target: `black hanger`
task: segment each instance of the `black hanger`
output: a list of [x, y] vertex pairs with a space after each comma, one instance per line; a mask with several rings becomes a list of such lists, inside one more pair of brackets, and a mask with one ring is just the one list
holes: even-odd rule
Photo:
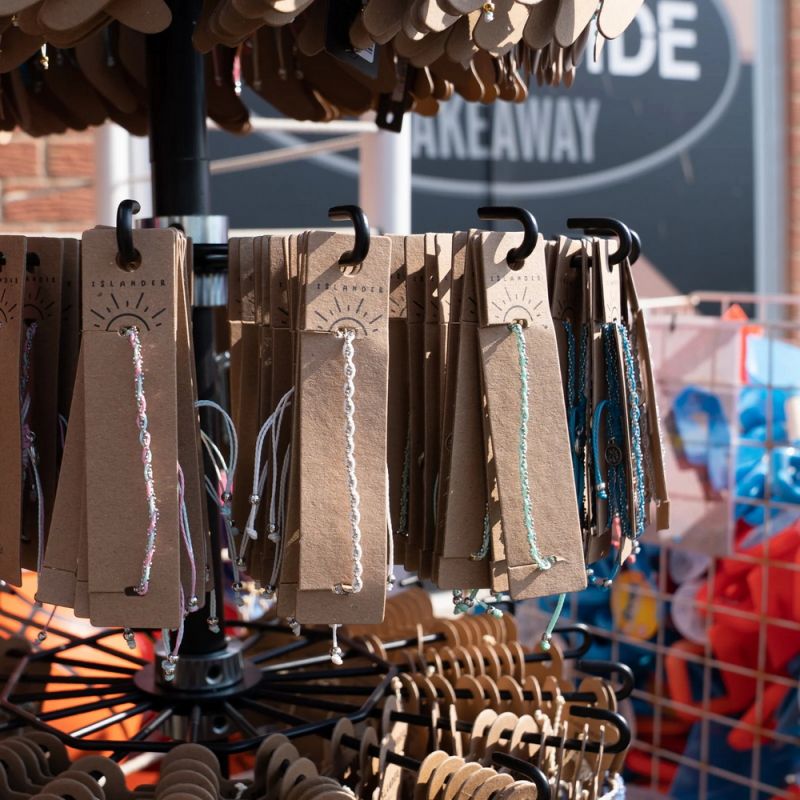
[[599, 217], [595, 218], [571, 218], [567, 220], [567, 227], [571, 229], [582, 229], [587, 235], [614, 234], [618, 240], [618, 246], [616, 251], [609, 255], [609, 268], [623, 262], [631, 255], [633, 247], [633, 237], [629, 228], [622, 221], [612, 218]]
[[[358, 696], [372, 693], [371, 687], [350, 684], [346, 686], [306, 686], [301, 682], [324, 680], [331, 677], [347, 678], [375, 676], [375, 667], [353, 667], [295, 673], [281, 676], [272, 676], [262, 684], [262, 690], [277, 699], [290, 694], [297, 705], [304, 705], [299, 698], [303, 695], [327, 694], [333, 696]], [[634, 687], [634, 675], [628, 666], [618, 662], [595, 660], [576, 660], [575, 669], [590, 675], [608, 678], [617, 674], [622, 684], [613, 690], [618, 701], [625, 699], [630, 695]], [[593, 703], [599, 700], [594, 692], [573, 691], [560, 693], [566, 701]], [[454, 689], [455, 696], [460, 699], [473, 699], [473, 693], [467, 689]], [[344, 712], [352, 709], [334, 701], [324, 710]], [[499, 690], [500, 699], [510, 700], [512, 696], [509, 691]], [[530, 701], [535, 698], [532, 692], [523, 689], [523, 699]], [[410, 672], [410, 666], [401, 663], [398, 667], [399, 672]], [[548, 701], [553, 699], [550, 692], [544, 691], [541, 695], [543, 700]], [[316, 699], [306, 704], [313, 707], [321, 701]], [[450, 666], [448, 660], [441, 661], [446, 668]]]
[[620, 687], [613, 690], [618, 701], [625, 699], [632, 693], [635, 683], [634, 674], [628, 665], [618, 662], [599, 660], [578, 660], [575, 665], [577, 669], [590, 675], [611, 679], [615, 675], [619, 678], [621, 683]]
[[532, 213], [525, 208], [510, 206], [485, 206], [478, 209], [477, 213], [479, 218], [483, 220], [516, 220], [522, 224], [524, 232], [523, 242], [519, 247], [511, 249], [506, 257], [506, 261], [511, 269], [519, 269], [524, 261], [532, 254], [538, 241], [539, 231], [538, 224]]
[[[563, 653], [563, 659], [568, 660], [581, 659], [592, 646], [593, 638], [588, 628], [582, 622], [557, 627], [553, 632], [560, 634], [578, 634], [579, 641]], [[319, 654], [284, 664], [280, 664], [273, 667], [261, 667], [264, 673], [276, 673], [330, 663], [330, 657], [326, 654]], [[389, 651], [406, 648], [418, 644], [430, 644], [445, 640], [444, 634], [432, 633], [417, 637], [383, 642], [384, 650]], [[339, 667], [321, 672], [314, 672], [315, 679], [328, 675], [332, 677], [355, 677], [367, 674], [360, 668], [343, 668]], [[543, 652], [525, 654], [525, 663], [537, 663], [551, 660], [550, 654]], [[293, 675], [284, 679], [293, 679], [297, 676]]]
[[641, 255], [642, 245], [641, 237], [639, 235], [634, 229], [630, 229], [632, 240], [632, 249], [630, 255], [630, 264], [632, 265], [636, 263]]
[[135, 270], [141, 262], [141, 256], [133, 244], [133, 215], [139, 213], [141, 206], [136, 200], [127, 199], [120, 202], [117, 210], [116, 227], [116, 235], [118, 252], [117, 257], [117, 265], [127, 270]]
[[539, 767], [532, 763], [503, 752], [496, 751], [492, 753], [492, 760], [494, 764], [507, 769], [527, 779], [537, 786], [537, 800], [545, 800], [551, 796], [551, 788], [547, 776]]
[[367, 257], [370, 247], [370, 232], [368, 219], [363, 209], [356, 205], [343, 205], [329, 208], [328, 215], [331, 220], [351, 220], [355, 230], [355, 244], [353, 250], [343, 253], [339, 260], [340, 266], [356, 266], [362, 264]]

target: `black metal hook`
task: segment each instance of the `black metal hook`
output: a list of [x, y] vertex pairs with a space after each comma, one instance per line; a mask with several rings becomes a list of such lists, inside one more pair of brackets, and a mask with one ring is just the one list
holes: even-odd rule
[[[556, 627], [554, 631], [557, 634], [566, 634], [571, 633], [578, 634], [580, 638], [578, 642], [575, 646], [570, 648], [563, 653], [563, 658], [567, 660], [582, 658], [590, 649], [593, 643], [593, 637], [587, 626], [582, 623], [575, 623]], [[539, 652], [526, 654], [525, 659], [525, 663], [533, 663], [551, 660], [551, 655], [546, 652]]]
[[492, 753], [492, 762], [498, 766], [505, 768], [526, 778], [536, 786], [537, 790], [537, 798], [540, 800], [547, 800], [551, 795], [551, 788], [547, 777], [543, 771], [537, 766], [531, 762], [515, 757], [507, 753], [500, 751], [496, 751]]
[[524, 261], [532, 254], [538, 242], [539, 230], [538, 224], [532, 213], [525, 208], [510, 206], [486, 206], [478, 209], [478, 217], [482, 220], [516, 220], [523, 226], [524, 236], [522, 244], [516, 248], [512, 248], [507, 255], [506, 261], [510, 268], [519, 269]]
[[[598, 707], [570, 705], [569, 713], [577, 717], [597, 720], [607, 723], [618, 731], [619, 738], [617, 742], [604, 747], [604, 752], [608, 754], [624, 752], [629, 747], [631, 740], [631, 730], [626, 720], [619, 713]], [[597, 752], [596, 744], [591, 747], [587, 747], [588, 752]]]
[[136, 200], [127, 199], [120, 202], [117, 210], [116, 227], [116, 235], [118, 252], [117, 257], [117, 262], [120, 267], [127, 270], [132, 270], [137, 268], [141, 262], [141, 256], [134, 246], [133, 241], [133, 216], [140, 211], [140, 205]]
[[620, 264], [630, 256], [633, 248], [633, 238], [630, 229], [622, 221], [612, 218], [597, 217], [599, 218], [571, 218], [567, 220], [567, 227], [571, 229], [582, 229], [586, 234], [595, 235], [606, 233], [612, 233], [617, 237], [618, 243], [617, 250], [609, 255], [609, 267]]
[[368, 255], [370, 247], [370, 231], [368, 219], [363, 209], [356, 205], [343, 205], [330, 208], [327, 214], [331, 220], [351, 220], [355, 231], [355, 243], [353, 249], [342, 254], [339, 260], [340, 266], [356, 266], [362, 264]]
[[609, 679], [613, 676], [617, 676], [621, 684], [619, 688], [614, 688], [614, 692], [618, 701], [625, 699], [632, 693], [635, 683], [634, 675], [629, 666], [620, 662], [597, 660], [585, 660], [581, 659], [576, 662], [577, 669], [590, 675], [602, 677]]
[[636, 263], [641, 255], [642, 247], [642, 243], [641, 238], [635, 230], [630, 229], [632, 240], [632, 247], [630, 255], [630, 264], [632, 265]]

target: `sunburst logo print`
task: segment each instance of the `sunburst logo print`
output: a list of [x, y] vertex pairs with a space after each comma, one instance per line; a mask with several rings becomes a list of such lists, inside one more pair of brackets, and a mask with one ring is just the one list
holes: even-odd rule
[[12, 298], [7, 296], [8, 292], [8, 288], [4, 287], [0, 293], [0, 326], [4, 326], [13, 321], [17, 318], [18, 310], [18, 304], [14, 302]]
[[[165, 306], [153, 310], [146, 300], [145, 293], [141, 291], [135, 303], [127, 299], [121, 302], [117, 298], [114, 293], [110, 293], [107, 298], [111, 304], [100, 308], [92, 307], [90, 313], [94, 319], [92, 324], [95, 329], [110, 331], [116, 331], [134, 326], [142, 330], [147, 331], [161, 327], [163, 323], [162, 316], [166, 310]], [[103, 299], [101, 294], [99, 299]]]
[[335, 331], [343, 329], [354, 329], [365, 335], [369, 333], [376, 333], [380, 330], [376, 325], [384, 316], [383, 312], [374, 317], [365, 307], [365, 298], [361, 298], [356, 304], [354, 300], [342, 304], [338, 298], [334, 298], [335, 308], [328, 309], [325, 314], [317, 310], [313, 313], [327, 326], [329, 331]]
[[526, 302], [529, 286], [520, 286], [510, 289], [506, 285], [505, 290], [505, 298], [495, 299], [492, 304], [503, 317], [504, 322], [510, 323], [516, 320], [526, 319], [530, 316], [535, 321], [546, 321], [545, 309], [543, 300], [538, 301], [535, 305], [531, 306]]
[[40, 322], [53, 316], [53, 309], [55, 305], [55, 301], [51, 299], [44, 286], [38, 284], [29, 287], [26, 293], [23, 309], [23, 317], [26, 323]]

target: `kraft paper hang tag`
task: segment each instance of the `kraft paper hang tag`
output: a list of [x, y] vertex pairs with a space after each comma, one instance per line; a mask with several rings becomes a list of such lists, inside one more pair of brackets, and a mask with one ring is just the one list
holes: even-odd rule
[[390, 389], [388, 397], [387, 464], [389, 475], [390, 507], [396, 563], [404, 564], [408, 529], [408, 499], [406, 489], [410, 464], [406, 461], [409, 455], [409, 395], [404, 389], [408, 384], [409, 365], [408, 360], [407, 303], [404, 236], [392, 236], [389, 310], [389, 383]]
[[491, 559], [491, 588], [493, 593], [509, 592], [511, 587], [505, 543], [504, 526], [496, 461], [490, 423], [483, 370], [481, 370], [481, 386], [484, 444], [483, 449], [486, 454], [485, 474], [487, 491], [486, 524], [489, 530]]
[[[625, 475], [628, 501], [627, 506], [629, 518], [630, 530], [635, 533], [637, 525], [637, 507], [634, 478], [635, 474], [635, 458], [631, 425], [630, 402], [630, 377], [626, 368], [626, 363], [621, 332], [614, 327], [613, 338], [619, 378], [620, 394], [619, 404], [622, 427], [623, 462], [625, 469]], [[621, 563], [625, 562], [632, 549], [628, 539], [624, 538], [621, 543]]]
[[525, 27], [528, 21], [529, 13], [528, 7], [514, 0], [496, 0], [493, 18], [490, 19], [488, 15], [482, 14], [475, 27], [473, 34], [474, 41], [481, 49], [496, 57], [502, 56], [509, 52], [522, 38]]
[[[273, 402], [273, 336], [271, 324], [271, 306], [270, 299], [271, 277], [271, 255], [274, 249], [281, 252], [282, 248], [272, 248], [270, 236], [264, 236], [255, 240], [255, 259], [257, 267], [258, 282], [259, 334], [259, 353], [258, 370], [259, 406], [258, 419], [262, 425], [273, 412], [277, 404]], [[265, 534], [256, 540], [252, 562], [272, 564], [275, 552], [275, 545]], [[271, 503], [264, 501], [261, 505], [261, 518], [256, 522], [259, 531], [268, 531], [268, 513]]]
[[471, 557], [481, 549], [487, 500], [486, 475], [486, 460], [483, 441], [483, 406], [477, 333], [478, 318], [475, 285], [475, 263], [468, 245], [469, 234], [456, 234], [453, 240], [453, 255], [454, 285], [459, 284], [458, 277], [462, 273], [458, 324], [451, 325], [453, 347], [448, 368], [446, 408], [451, 414], [450, 425], [445, 424], [444, 434], [447, 438], [443, 447], [445, 462], [443, 466], [444, 484], [443, 516], [441, 520], [441, 547], [436, 580], [441, 589], [489, 586], [489, 557], [479, 560]]
[[90, 618], [89, 573], [89, 551], [87, 527], [88, 513], [87, 508], [86, 485], [85, 414], [85, 379], [84, 382], [84, 393], [79, 405], [84, 414], [82, 450], [84, 458], [81, 491], [82, 495], [78, 509], [79, 518], [78, 529], [78, 556], [76, 570], [76, 578], [74, 590], [73, 612], [77, 617], [86, 619]]
[[435, 234], [434, 239], [434, 244], [437, 290], [436, 299], [438, 305], [439, 341], [440, 362], [441, 366], [439, 380], [440, 414], [441, 418], [447, 383], [447, 375], [449, 360], [449, 329], [451, 321], [453, 298], [453, 234]]
[[[176, 316], [179, 278], [177, 268], [179, 248], [185, 248], [185, 238], [172, 228], [133, 231], [134, 245], [141, 255], [141, 264], [131, 273], [118, 267], [115, 230], [92, 230], [83, 235], [83, 345], [84, 351], [87, 533], [91, 622], [99, 626], [122, 626], [138, 628], [177, 628], [184, 614], [179, 600], [180, 548], [177, 494], [178, 437], [177, 433]], [[134, 392], [134, 369], [131, 343], [119, 332], [131, 326], [137, 327], [141, 339], [148, 423], [151, 440], [152, 472], [158, 506], [158, 534], [148, 591], [140, 596], [133, 591], [142, 578], [149, 520]]]
[[602, 4], [598, 13], [597, 22], [598, 31], [607, 39], [614, 39], [621, 35], [632, 23], [645, 0], [618, 0], [613, 3], [607, 2]]
[[425, 312], [424, 333], [424, 365], [423, 372], [425, 389], [424, 410], [424, 453], [423, 476], [424, 512], [422, 550], [419, 572], [421, 578], [431, 578], [436, 525], [435, 512], [435, 490], [439, 472], [440, 440], [440, 420], [442, 393], [442, 376], [445, 363], [442, 357], [441, 337], [442, 333], [440, 296], [446, 289], [446, 284], [440, 281], [435, 234], [425, 234], [424, 241]]
[[269, 236], [264, 236], [256, 239], [254, 243], [254, 258], [256, 266], [256, 273], [259, 277], [258, 285], [259, 353], [259, 380], [258, 384], [259, 398], [259, 419], [264, 422], [274, 409], [272, 401], [272, 348], [273, 340], [271, 328], [270, 303], [270, 287], [271, 273], [270, 269], [271, 249]]
[[[309, 238], [298, 352], [300, 379], [297, 389], [301, 397], [299, 434], [300, 446], [300, 563], [297, 617], [301, 622], [379, 623], [383, 618], [386, 587], [387, 526], [386, 509], [386, 434], [388, 379], [388, 328], [391, 240], [387, 237], [372, 237], [369, 254], [354, 275], [343, 274], [338, 257], [353, 246], [353, 236], [312, 231]], [[346, 420], [344, 406], [334, 398], [343, 397], [345, 376], [342, 342], [336, 331], [355, 330], [354, 457], [359, 497], [363, 587], [359, 593], [335, 594], [336, 585], [352, 585], [355, 560], [350, 522], [351, 503], [346, 472]]]
[[669, 526], [670, 505], [664, 463], [662, 424], [660, 416], [647, 327], [644, 313], [640, 306], [634, 279], [630, 263], [626, 262], [622, 265], [632, 317], [632, 334], [639, 361], [639, 375], [642, 385], [645, 404], [643, 419], [646, 423], [646, 443], [648, 455], [648, 466], [650, 497], [656, 504], [656, 525], [658, 530], [667, 530]]
[[150, 0], [133, 3], [128, 0], [113, 0], [105, 9], [107, 13], [129, 28], [147, 34], [153, 34], [161, 32], [169, 26], [172, 16], [169, 6], [162, 0]]
[[23, 305], [24, 306], [26, 242], [23, 236], [0, 236], [0, 252], [3, 258], [0, 268], [0, 366], [6, 379], [0, 382], [0, 408], [2, 412], [2, 424], [0, 428], [0, 450], [3, 454], [3, 479], [0, 483], [0, 506], [4, 510], [0, 517], [0, 578], [16, 586], [21, 585], [21, 572], [22, 472], [20, 385], [21, 355], [25, 333]]
[[178, 460], [183, 473], [184, 489], [184, 502], [186, 509], [194, 563], [193, 568], [186, 547], [181, 547], [181, 579], [187, 604], [192, 597], [200, 598], [207, 586], [206, 577], [213, 579], [213, 570], [207, 570], [208, 531], [206, 494], [202, 479], [204, 467], [201, 448], [199, 417], [195, 404], [197, 400], [197, 387], [189, 317], [187, 264], [181, 257], [178, 274], [177, 335], [176, 355]]
[[[260, 341], [258, 325], [255, 287], [256, 281], [256, 269], [253, 238], [239, 238], [238, 243], [238, 267], [242, 307], [242, 326], [240, 343], [242, 364], [241, 381], [239, 388], [239, 406], [236, 421], [237, 432], [242, 442], [255, 442], [262, 421], [259, 416], [259, 395], [255, 372], [260, 358]], [[249, 499], [249, 488], [244, 491], [234, 491], [232, 501], [232, 517], [241, 525], [247, 518], [250, 510]], [[253, 474], [254, 464], [254, 451], [252, 447], [245, 447], [240, 451], [237, 473], [245, 486]]]
[[[500, 501], [500, 497], [485, 385], [485, 377], [480, 356], [480, 343], [476, 329], [475, 337], [480, 381], [480, 401], [481, 431], [483, 438], [483, 446], [486, 494], [485, 525], [488, 526], [489, 544], [491, 559], [491, 588], [494, 593], [509, 592], [509, 579], [503, 532], [503, 524]], [[485, 293], [478, 288], [482, 285], [480, 268], [483, 232], [475, 231], [471, 236], [469, 244], [477, 306], [478, 324], [483, 317], [482, 305], [485, 301]]]
[[286, 253], [290, 315], [294, 344], [292, 365], [292, 384], [295, 388], [293, 400], [290, 470], [285, 525], [282, 535], [282, 552], [280, 568], [280, 586], [277, 598], [277, 611], [280, 616], [291, 617], [296, 615], [299, 574], [300, 504], [300, 466], [301, 462], [300, 417], [302, 406], [302, 395], [298, 390], [300, 378], [298, 351], [299, 335], [296, 326], [299, 313], [298, 309], [301, 293], [299, 286], [298, 276], [304, 275], [304, 270], [305, 254], [307, 234], [288, 238]]
[[230, 360], [229, 375], [231, 414], [237, 429], [240, 416], [239, 406], [240, 402], [243, 361], [242, 328], [242, 299], [239, 262], [239, 239], [230, 239], [228, 243], [228, 300], [229, 346]]
[[413, 11], [415, 23], [420, 23], [428, 32], [440, 33], [449, 28], [459, 20], [461, 14], [450, 14], [435, 0], [417, 0], [413, 5], [414, 11]]
[[556, 21], [558, 15], [560, 0], [543, 0], [529, 9], [529, 16], [523, 34], [524, 42], [534, 50], [541, 50], [548, 46], [554, 37]]
[[[244, 424], [251, 429], [248, 432], [249, 441], [254, 443], [260, 429], [270, 412], [271, 372], [271, 336], [267, 329], [265, 334], [265, 324], [269, 319], [269, 303], [264, 284], [268, 284], [262, 273], [265, 265], [262, 259], [263, 251], [263, 237], [253, 237], [246, 246], [247, 256], [252, 262], [252, 284], [253, 318], [256, 332], [257, 358], [246, 365], [246, 375], [245, 379], [249, 392], [254, 395], [254, 412], [250, 422]], [[240, 528], [244, 528], [245, 513], [249, 515], [250, 509], [249, 497], [253, 491], [250, 480], [255, 464], [254, 444], [246, 448], [249, 452], [245, 459], [246, 463], [242, 473], [245, 477], [245, 489], [238, 501], [243, 504], [243, 512], [234, 516], [234, 522], [238, 522]], [[251, 545], [247, 559], [247, 563], [255, 565], [261, 562], [266, 537], [259, 536]], [[261, 530], [267, 504], [261, 503], [259, 516], [255, 522], [255, 530]], [[267, 243], [266, 258], [270, 257]]]
[[405, 0], [371, 0], [364, 6], [363, 15], [364, 25], [376, 42], [380, 44], [386, 44], [401, 30], [403, 13], [406, 6]]
[[577, 256], [583, 266], [585, 259], [581, 256], [584, 252], [582, 243], [564, 236], [558, 238], [557, 251], [554, 259], [555, 267], [552, 289], [551, 307], [559, 349], [560, 360], [562, 365], [562, 378], [564, 385], [565, 398], [569, 401], [569, 393], [568, 346], [569, 333], [574, 337], [575, 349], [575, 356], [579, 357], [581, 326], [582, 293], [581, 280], [583, 268], [579, 269], [573, 265], [573, 259]]
[[[612, 342], [610, 346], [601, 338], [601, 342], [605, 372], [604, 381], [607, 393], [608, 387], [608, 371], [613, 368], [608, 363], [609, 347], [618, 379], [619, 394], [618, 401], [623, 441], [615, 443], [623, 450], [621, 454], [624, 466], [626, 489], [631, 530], [636, 531], [636, 504], [634, 500], [634, 456], [632, 447], [629, 408], [629, 380], [626, 369], [620, 332], [617, 328], [617, 324], [623, 324], [623, 304], [622, 283], [619, 265], [610, 265], [611, 246], [609, 240], [596, 237], [593, 241], [593, 256], [592, 261], [595, 279], [599, 279], [602, 289], [604, 320], [605, 324], [612, 324]], [[607, 447], [603, 452], [607, 468], [611, 452]]]
[[75, 47], [75, 56], [82, 71], [97, 92], [121, 112], [132, 115], [138, 109], [138, 102], [134, 93], [127, 83], [121, 66], [114, 59], [109, 63], [108, 41], [104, 32], [94, 34]]
[[597, 10], [597, 4], [595, 0], [561, 0], [555, 26], [555, 39], [561, 47], [567, 47], [573, 44], [589, 24]]
[[70, 407], [77, 371], [77, 365], [80, 346], [81, 311], [80, 296], [80, 242], [76, 239], [63, 239], [63, 250], [61, 298], [61, 322], [59, 366], [58, 410], [62, 418], [61, 423], [68, 421], [70, 414]]
[[99, 14], [110, 4], [111, 0], [88, 0], [84, 2], [43, 2], [38, 13], [38, 18], [41, 25], [55, 31], [65, 31], [82, 26], [91, 21], [95, 16]]
[[[619, 318], [619, 278], [608, 268], [608, 241], [593, 238], [585, 241], [586, 250], [591, 252], [592, 312], [592, 408], [596, 409], [609, 396], [606, 372], [606, 358], [601, 325]], [[611, 533], [607, 499], [601, 498], [595, 487], [594, 496], [594, 525], [592, 533], [586, 544], [586, 563], [591, 564], [605, 557], [611, 550]], [[599, 428], [593, 435], [600, 445], [599, 449], [600, 455], [599, 462], [592, 468], [599, 473], [603, 483], [607, 484], [607, 462], [605, 457], [606, 433], [605, 421], [601, 419]]]
[[[479, 329], [484, 381], [500, 499], [511, 596], [520, 599], [579, 590], [587, 586], [571, 459], [557, 349], [548, 300], [544, 239], [540, 240], [530, 257], [517, 269], [511, 269], [505, 260], [510, 248], [521, 245], [522, 234], [487, 233], [482, 236], [481, 262], [483, 327]], [[528, 448], [527, 471], [533, 529], [526, 530], [519, 450], [524, 446]], [[527, 435], [523, 441], [521, 388], [523, 369], [527, 379]], [[521, 320], [527, 364], [520, 365], [519, 344], [510, 324]], [[531, 540], [535, 536], [539, 557], [553, 561], [549, 569], [539, 569]]]
[[[590, 366], [591, 382], [591, 408], [596, 409], [607, 397], [607, 386], [605, 374], [605, 356], [603, 348], [601, 326], [605, 318], [605, 309], [602, 288], [602, 276], [594, 266], [588, 270], [590, 285], [590, 298], [591, 306], [589, 316], [591, 327], [591, 362]], [[607, 503], [597, 494], [594, 478], [588, 486], [591, 502], [593, 524], [591, 534], [587, 539], [585, 552], [587, 564], [592, 564], [607, 556], [611, 547], [611, 532], [608, 524]], [[592, 239], [585, 239], [584, 243], [585, 257], [594, 256], [594, 245]], [[598, 466], [602, 481], [606, 481], [606, 461], [602, 457]], [[605, 441], [605, 426], [603, 422], [596, 434], [598, 441]], [[589, 474], [594, 475], [595, 467], [593, 453], [591, 459], [591, 470]]]
[[426, 386], [425, 381], [425, 315], [426, 311], [425, 248], [424, 235], [406, 236], [405, 243], [406, 282], [408, 317], [408, 343], [409, 439], [408, 516], [408, 531], [405, 567], [411, 570], [418, 570], [420, 566], [426, 505], [424, 490], [425, 431]]
[[591, 411], [589, 401], [589, 384], [591, 356], [590, 338], [591, 322], [588, 288], [589, 268], [583, 242], [560, 236], [553, 249], [552, 260], [554, 267], [551, 284], [551, 306], [558, 346], [572, 448], [573, 467], [577, 486], [583, 488], [577, 494], [580, 518], [585, 540], [589, 537], [590, 501], [588, 488], [592, 484], [588, 448]]
[[[269, 270], [270, 290], [269, 298], [272, 345], [271, 378], [271, 408], [275, 409], [294, 384], [294, 333], [291, 328], [288, 261], [288, 242], [286, 238], [273, 236], [270, 240]], [[285, 413], [278, 439], [277, 464], [281, 472], [285, 462], [290, 456], [289, 448], [292, 440], [293, 420], [297, 399], [295, 395]], [[262, 557], [263, 561], [262, 572], [265, 576], [265, 581], [270, 578], [275, 556], [274, 548], [265, 543]]]
[[27, 391], [30, 402], [30, 411], [27, 423], [34, 438], [42, 506], [40, 510], [34, 475], [29, 471], [23, 478], [22, 567], [36, 571], [39, 559], [38, 516], [43, 513], [45, 537], [50, 520], [56, 489], [58, 466], [58, 371], [61, 318], [61, 298], [63, 242], [56, 238], [33, 237], [28, 239], [28, 245], [23, 313], [23, 324], [28, 331], [32, 325], [36, 326], [30, 345], [30, 374]]
[[[467, 232], [452, 234], [436, 234], [437, 261], [440, 278], [440, 320], [441, 324], [440, 347], [443, 366], [440, 378], [440, 415], [439, 472], [435, 487], [434, 501], [436, 510], [435, 528], [434, 558], [437, 562], [441, 551], [441, 534], [446, 514], [446, 488], [449, 482], [449, 472], [451, 464], [452, 422], [458, 349], [458, 340]], [[432, 572], [436, 575], [436, 562]]]
[[473, 57], [479, 50], [473, 39], [474, 29], [482, 15], [482, 11], [476, 10], [461, 18], [452, 28], [445, 47], [447, 55], [451, 60], [462, 65], [466, 70], [470, 67]]
[[81, 535], [85, 539], [82, 511], [85, 499], [85, 439], [83, 353], [81, 349], [79, 355], [73, 397], [71, 402], [72, 412], [66, 434], [66, 439], [46, 549], [36, 595], [37, 601], [57, 606], [74, 607]]

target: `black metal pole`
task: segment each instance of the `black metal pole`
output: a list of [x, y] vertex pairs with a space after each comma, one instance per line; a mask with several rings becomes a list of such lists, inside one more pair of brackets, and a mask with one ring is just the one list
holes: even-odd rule
[[[147, 37], [147, 68], [150, 97], [150, 151], [154, 217], [210, 215], [210, 178], [208, 164], [205, 85], [203, 57], [193, 46], [192, 37], [202, 6], [202, 0], [167, 0], [173, 15], [172, 23], [164, 32]], [[193, 334], [199, 399], [216, 399], [217, 370], [214, 349], [214, 316], [212, 308], [195, 308], [193, 312]], [[213, 634], [206, 621], [210, 614], [207, 597], [206, 607], [188, 616], [181, 651], [187, 655], [205, 655], [225, 648], [224, 629]], [[209, 503], [212, 554], [217, 586], [222, 587], [221, 552], [217, 508]], [[217, 615], [222, 621], [224, 610], [218, 602]]]
[[202, 0], [167, 0], [173, 15], [172, 24], [162, 33], [148, 37], [147, 51], [148, 81], [150, 96], [150, 147], [154, 208], [154, 216], [210, 214], [210, 183], [208, 165], [205, 83], [202, 55], [193, 47], [192, 36], [202, 5]]

